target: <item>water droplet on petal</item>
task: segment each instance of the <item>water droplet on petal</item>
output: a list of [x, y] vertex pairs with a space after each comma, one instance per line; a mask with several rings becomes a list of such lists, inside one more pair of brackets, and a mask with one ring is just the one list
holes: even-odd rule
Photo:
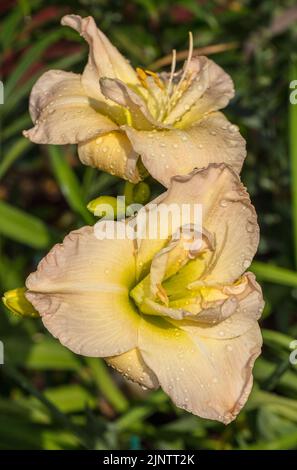
[[222, 199], [220, 202], [220, 206], [225, 208], [226, 206], [227, 208], [228, 202], [226, 200]]
[[255, 232], [256, 226], [254, 223], [249, 221], [247, 224], [246, 228], [247, 232], [251, 233]]
[[251, 263], [249, 259], [245, 259], [243, 262], [243, 268], [246, 269], [250, 266], [250, 262]]

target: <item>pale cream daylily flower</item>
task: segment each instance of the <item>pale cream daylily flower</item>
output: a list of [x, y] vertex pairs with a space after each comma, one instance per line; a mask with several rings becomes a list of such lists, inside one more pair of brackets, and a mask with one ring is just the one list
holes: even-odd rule
[[236, 126], [230, 124], [223, 114], [218, 111], [226, 106], [235, 93], [232, 80], [220, 67], [206, 57], [192, 57], [193, 45], [190, 39], [189, 57], [181, 71], [175, 73], [175, 53], [171, 73], [157, 74], [140, 69], [134, 70], [126, 60], [97, 27], [92, 17], [82, 18], [76, 15], [67, 15], [62, 20], [62, 24], [74, 28], [86, 39], [90, 48], [88, 62], [82, 75], [56, 70], [49, 71], [42, 75], [33, 88], [30, 99], [30, 113], [35, 126], [24, 133], [32, 142], [44, 144], [58, 144], [77, 143], [79, 158], [83, 163], [122, 177], [135, 183], [139, 181], [143, 172], [141, 161], [150, 174], [165, 186], [169, 185], [171, 177], [177, 174], [187, 174], [195, 168], [203, 168], [214, 162], [225, 162], [239, 173], [246, 154], [245, 143]]
[[[252, 385], [252, 366], [261, 349], [262, 339], [257, 321], [263, 308], [261, 289], [250, 272], [245, 273], [257, 249], [259, 236], [256, 214], [245, 189], [234, 170], [222, 164], [212, 164], [207, 169], [193, 171], [190, 175], [173, 178], [169, 189], [154, 201], [146, 206], [145, 211], [158, 211], [159, 204], [201, 204], [203, 214], [202, 243], [200, 247], [184, 243], [187, 232], [179, 240], [174, 236], [179, 227], [173, 222], [167, 226], [159, 214], [154, 223], [165, 232], [166, 238], [151, 240], [144, 237], [135, 241], [128, 239], [100, 240], [94, 236], [94, 227], [86, 227], [70, 233], [61, 244], [56, 245], [40, 263], [36, 272], [27, 278], [27, 297], [41, 315], [45, 327], [67, 347], [76, 353], [103, 358], [125, 376], [147, 388], [162, 387], [175, 404], [199, 416], [228, 423], [234, 419], [248, 398]], [[124, 222], [101, 222], [117, 228], [122, 224], [133, 226], [134, 218]], [[185, 224], [191, 235], [192, 212]], [[149, 232], [149, 222], [143, 235]]]

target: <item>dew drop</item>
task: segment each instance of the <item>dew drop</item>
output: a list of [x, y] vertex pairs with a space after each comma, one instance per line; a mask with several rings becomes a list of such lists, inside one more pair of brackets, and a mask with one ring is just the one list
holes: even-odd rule
[[248, 222], [246, 228], [247, 232], [251, 233], [255, 232], [255, 224], [251, 223], [253, 222]]
[[229, 128], [230, 132], [233, 133], [238, 131], [239, 130], [238, 126], [234, 125], [230, 125]]
[[245, 259], [243, 262], [243, 268], [246, 269], [250, 266], [250, 260], [249, 259]]
[[225, 208], [226, 206], [227, 208], [228, 202], [227, 201], [223, 199], [223, 200], [220, 201], [220, 206]]

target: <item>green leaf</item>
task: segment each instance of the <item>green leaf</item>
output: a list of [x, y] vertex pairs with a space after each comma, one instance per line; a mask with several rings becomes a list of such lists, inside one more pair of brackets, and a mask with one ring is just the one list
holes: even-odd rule
[[47, 389], [44, 394], [47, 399], [63, 413], [67, 413], [76, 412], [84, 410], [87, 406], [91, 408], [95, 406], [96, 402], [96, 398], [91, 395], [88, 391], [78, 384], [71, 384]]
[[297, 445], [297, 432], [290, 434], [271, 441], [269, 442], [259, 442], [250, 446], [246, 447], [244, 447], [244, 449], [249, 450], [287, 450], [296, 449]]
[[48, 247], [50, 240], [50, 235], [48, 229], [42, 221], [35, 217], [29, 214], [27, 214], [21, 210], [2, 201], [0, 201], [0, 218], [1, 222], [0, 227], [0, 234], [1, 234], [18, 242], [23, 243], [34, 248], [41, 249]]
[[22, 20], [22, 14], [21, 10], [17, 8], [13, 8], [10, 14], [1, 22], [0, 37], [0, 41], [2, 46], [2, 50], [6, 50], [14, 39], [19, 27]]
[[86, 357], [85, 361], [91, 370], [93, 378], [98, 388], [115, 409], [119, 412], [123, 412], [127, 410], [129, 405], [128, 401], [122, 393], [117, 387], [110, 376], [108, 368], [105, 364], [103, 360], [96, 358]]
[[[59, 39], [64, 35], [63, 29], [59, 29], [51, 32], [47, 34], [41, 39], [35, 42], [24, 54], [5, 83], [5, 102], [9, 102], [9, 97], [17, 86], [18, 82], [31, 65], [37, 61], [48, 47]], [[2, 109], [5, 110], [5, 103]]]
[[[297, 123], [297, 104], [292, 104], [289, 99], [289, 140], [290, 150], [291, 172], [291, 182], [292, 204], [293, 231], [294, 239], [295, 266], [297, 266], [297, 139], [296, 135]], [[297, 76], [297, 60], [292, 60], [290, 71], [290, 80], [296, 80]]]
[[[50, 63], [46, 68], [44, 67], [42, 68], [25, 82], [22, 86], [15, 89], [14, 92], [5, 103], [3, 110], [3, 115], [10, 113], [16, 108], [20, 101], [30, 93], [31, 89], [37, 80], [46, 70], [51, 69], [68, 69], [75, 64], [81, 60], [81, 54], [77, 53], [63, 58], [57, 61]], [[26, 116], [30, 124], [31, 120]]]
[[76, 356], [69, 350], [63, 346], [56, 340], [50, 337], [45, 336], [37, 342], [32, 344], [28, 343], [25, 339], [21, 339], [13, 336], [5, 339], [5, 353], [13, 365], [20, 366], [24, 366], [29, 369], [42, 370], [69, 370], [78, 371], [82, 367], [80, 362]]
[[251, 266], [251, 271], [253, 271], [259, 280], [270, 282], [278, 284], [285, 285], [291, 287], [297, 287], [297, 272], [284, 268], [273, 265], [274, 264], [260, 262], [258, 261], [254, 261]]
[[52, 168], [61, 190], [70, 207], [83, 218], [84, 221], [88, 224], [93, 224], [94, 218], [86, 208], [86, 204], [83, 198], [82, 189], [78, 180], [74, 172], [67, 161], [60, 147], [50, 145], [48, 149], [50, 157]]
[[262, 333], [265, 345], [266, 344], [276, 346], [287, 351], [291, 351], [290, 346], [290, 345], [294, 340], [295, 339], [285, 334], [280, 332], [267, 329], [262, 329]]
[[33, 144], [27, 139], [22, 137], [18, 139], [14, 142], [14, 143], [4, 155], [1, 160], [0, 165], [0, 178], [2, 178], [11, 165]]

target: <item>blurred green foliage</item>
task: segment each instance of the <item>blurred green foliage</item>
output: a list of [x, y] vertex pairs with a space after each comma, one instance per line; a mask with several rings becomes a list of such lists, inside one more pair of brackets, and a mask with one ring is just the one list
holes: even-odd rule
[[[253, 268], [263, 286], [266, 306], [262, 321], [264, 350], [255, 367], [255, 386], [248, 403], [235, 422], [227, 426], [200, 419], [174, 407], [161, 390], [149, 394], [129, 384], [102, 362], [74, 355], [46, 333], [40, 321], [13, 317], [1, 306], [0, 335], [5, 351], [5, 365], [0, 366], [1, 383], [0, 404], [0, 449], [136, 449], [297, 449], [297, 367], [289, 363], [290, 343], [296, 338], [297, 260], [297, 107], [289, 103], [289, 81], [297, 78], [296, 54], [297, 14], [294, 0], [279, 1], [193, 0], [137, 0], [122, 2], [118, 0], [46, 0], [9, 0], [1, 4], [2, 79], [4, 83], [5, 101], [1, 108], [0, 208], [1, 292], [23, 285], [25, 278], [54, 242], [59, 241], [72, 229], [95, 220], [86, 209], [87, 202], [101, 194], [116, 195], [124, 192], [123, 183], [114, 177], [83, 166], [78, 162], [75, 149], [33, 145], [20, 135], [22, 130], [29, 127], [28, 96], [33, 84], [43, 71], [56, 68], [80, 72], [86, 62], [87, 46], [76, 33], [59, 25], [60, 16], [69, 12], [94, 16], [99, 26], [134, 65], [149, 66], [175, 48], [179, 51], [187, 49], [188, 30], [193, 31], [195, 47], [222, 45], [225, 50], [212, 57], [234, 77], [237, 94], [227, 111], [229, 119], [238, 124], [248, 144], [248, 154], [242, 176], [258, 212], [262, 236], [257, 259]], [[157, 186], [152, 186], [153, 195], [161, 189]]]

